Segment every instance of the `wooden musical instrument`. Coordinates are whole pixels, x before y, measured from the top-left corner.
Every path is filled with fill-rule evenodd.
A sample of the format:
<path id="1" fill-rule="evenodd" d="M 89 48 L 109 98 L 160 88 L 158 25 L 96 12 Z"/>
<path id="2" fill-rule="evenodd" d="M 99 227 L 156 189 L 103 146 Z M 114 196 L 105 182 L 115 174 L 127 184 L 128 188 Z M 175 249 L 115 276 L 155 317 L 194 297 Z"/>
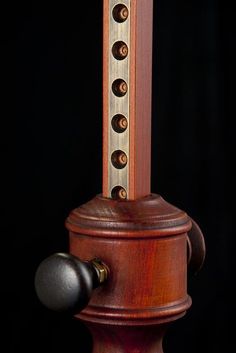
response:
<path id="1" fill-rule="evenodd" d="M 58 311 L 69 311 L 88 326 L 93 336 L 93 353 L 161 353 L 163 336 L 169 323 L 183 316 L 192 303 L 187 291 L 187 272 L 197 272 L 203 264 L 205 253 L 205 244 L 200 228 L 186 213 L 168 203 L 161 196 L 150 193 L 151 129 L 152 43 L 153 0 L 104 0 L 103 81 L 103 193 L 71 212 L 66 222 L 70 238 L 69 254 L 61 253 L 53 255 L 42 262 L 36 273 L 35 286 L 39 298 L 48 308 Z"/>

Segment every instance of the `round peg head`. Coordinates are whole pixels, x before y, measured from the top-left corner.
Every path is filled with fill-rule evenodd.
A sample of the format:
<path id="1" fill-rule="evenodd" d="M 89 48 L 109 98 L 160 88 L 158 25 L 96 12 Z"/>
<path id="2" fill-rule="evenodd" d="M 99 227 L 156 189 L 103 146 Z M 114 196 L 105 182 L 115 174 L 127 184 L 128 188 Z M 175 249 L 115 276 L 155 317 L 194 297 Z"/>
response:
<path id="1" fill-rule="evenodd" d="M 77 258 L 75 256 L 63 253 L 58 253 L 46 258 L 39 266 L 35 278 L 35 287 L 37 295 L 41 302 L 48 308 L 55 311 L 77 313 L 86 307 L 92 295 L 92 291 L 98 284 L 98 277 L 96 272 L 91 263 L 81 261 Z"/>

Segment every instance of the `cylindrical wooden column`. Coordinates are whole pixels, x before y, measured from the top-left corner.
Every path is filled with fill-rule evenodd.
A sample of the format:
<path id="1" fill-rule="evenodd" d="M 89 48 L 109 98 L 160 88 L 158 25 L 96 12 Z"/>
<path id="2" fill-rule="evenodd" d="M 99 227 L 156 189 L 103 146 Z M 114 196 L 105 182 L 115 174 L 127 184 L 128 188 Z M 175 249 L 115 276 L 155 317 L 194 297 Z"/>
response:
<path id="1" fill-rule="evenodd" d="M 70 252 L 85 261 L 89 259 L 98 257 L 109 267 L 108 281 L 102 286 L 96 289 L 89 304 L 77 317 L 84 321 L 91 329 L 94 336 L 94 353 L 119 353 L 124 352 L 131 353 L 142 352 L 147 353 L 162 352 L 161 343 L 166 323 L 173 321 L 184 315 L 185 311 L 189 308 L 191 301 L 187 293 L 187 233 L 191 227 L 191 222 L 186 214 L 166 202 L 159 195 L 152 195 L 135 201 L 124 201 L 110 200 L 99 196 L 72 212 L 67 221 L 66 225 L 70 232 Z"/>
<path id="2" fill-rule="evenodd" d="M 111 353 L 136 353 L 140 352 L 145 353 L 163 353 L 162 344 L 163 337 L 166 329 L 166 325 L 162 325 L 156 326 L 157 325 L 143 327 L 135 326 L 130 327 L 124 326 L 116 326 L 98 325 L 90 323 L 86 323 L 92 333 L 94 341 L 93 349 L 93 353 L 103 353 L 107 352 Z"/>

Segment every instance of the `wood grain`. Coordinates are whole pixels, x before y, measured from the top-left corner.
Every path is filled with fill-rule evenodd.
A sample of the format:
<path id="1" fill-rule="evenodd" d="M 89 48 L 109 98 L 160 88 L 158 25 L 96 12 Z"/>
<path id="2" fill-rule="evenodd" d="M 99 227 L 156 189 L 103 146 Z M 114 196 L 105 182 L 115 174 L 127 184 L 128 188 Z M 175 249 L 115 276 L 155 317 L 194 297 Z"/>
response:
<path id="1" fill-rule="evenodd" d="M 192 303 L 187 291 L 187 267 L 189 262 L 190 271 L 195 272 L 202 266 L 205 255 L 205 244 L 200 228 L 189 217 L 186 213 L 165 201 L 161 196 L 150 193 L 151 129 L 151 99 L 152 33 L 152 10 L 153 0 L 132 0 L 130 10 L 131 21 L 130 70 L 129 90 L 130 94 L 129 127 L 129 153 L 128 160 L 129 186 L 129 200 L 109 199 L 108 166 L 111 160 L 108 154 L 108 132 L 110 125 L 108 93 L 109 87 L 109 76 L 107 60 L 109 53 L 109 0 L 104 0 L 103 79 L 103 194 L 72 211 L 66 221 L 66 226 L 69 231 L 70 243 L 70 253 L 82 261 L 89 261 L 98 257 L 108 268 L 108 280 L 93 291 L 93 295 L 87 307 L 77 314 L 76 318 L 81 319 L 91 330 L 93 337 L 93 353 L 163 353 L 162 342 L 164 334 L 169 324 L 183 316 Z M 120 158 L 116 157 L 113 162 Z"/>
<path id="2" fill-rule="evenodd" d="M 152 34 L 153 12 L 153 0 L 136 0 L 132 1 L 131 22 L 131 51 L 130 94 L 130 167 L 129 172 L 130 188 L 129 192 L 130 198 L 133 200 L 150 194 L 151 158 L 151 105 L 152 71 Z"/>
<path id="3" fill-rule="evenodd" d="M 165 325 L 160 326 L 134 327 L 106 325 L 89 323 L 87 322 L 86 324 L 92 333 L 94 340 L 93 349 L 93 353 L 106 353 L 104 352 L 114 353 L 163 353 L 162 346 L 162 342 L 166 327 Z"/>
<path id="4" fill-rule="evenodd" d="M 76 316 L 87 324 L 94 336 L 94 353 L 126 352 L 131 353 L 139 352 L 158 353 L 162 352 L 162 338 L 166 324 L 183 316 L 191 304 L 191 300 L 187 293 L 187 233 L 191 227 L 191 221 L 185 213 L 168 203 L 158 195 L 151 195 L 134 201 L 121 201 L 111 200 L 98 196 L 86 204 L 73 211 L 67 220 L 66 225 L 70 232 L 70 253 L 85 261 L 97 257 L 101 259 L 109 267 L 109 279 L 104 285 L 96 289 L 88 306 Z"/>

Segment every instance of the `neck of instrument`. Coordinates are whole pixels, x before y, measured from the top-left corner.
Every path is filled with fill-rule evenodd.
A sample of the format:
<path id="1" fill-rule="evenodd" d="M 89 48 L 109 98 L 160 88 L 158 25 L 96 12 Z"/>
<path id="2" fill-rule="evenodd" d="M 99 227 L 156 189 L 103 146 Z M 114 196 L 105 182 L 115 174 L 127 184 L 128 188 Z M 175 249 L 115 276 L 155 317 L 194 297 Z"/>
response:
<path id="1" fill-rule="evenodd" d="M 103 196 L 109 198 L 133 200 L 146 196 L 150 194 L 151 156 L 151 99 L 152 77 L 152 36 L 153 0 L 125 0 L 121 1 L 113 0 L 104 0 L 103 31 L 104 35 L 103 64 Z"/>

